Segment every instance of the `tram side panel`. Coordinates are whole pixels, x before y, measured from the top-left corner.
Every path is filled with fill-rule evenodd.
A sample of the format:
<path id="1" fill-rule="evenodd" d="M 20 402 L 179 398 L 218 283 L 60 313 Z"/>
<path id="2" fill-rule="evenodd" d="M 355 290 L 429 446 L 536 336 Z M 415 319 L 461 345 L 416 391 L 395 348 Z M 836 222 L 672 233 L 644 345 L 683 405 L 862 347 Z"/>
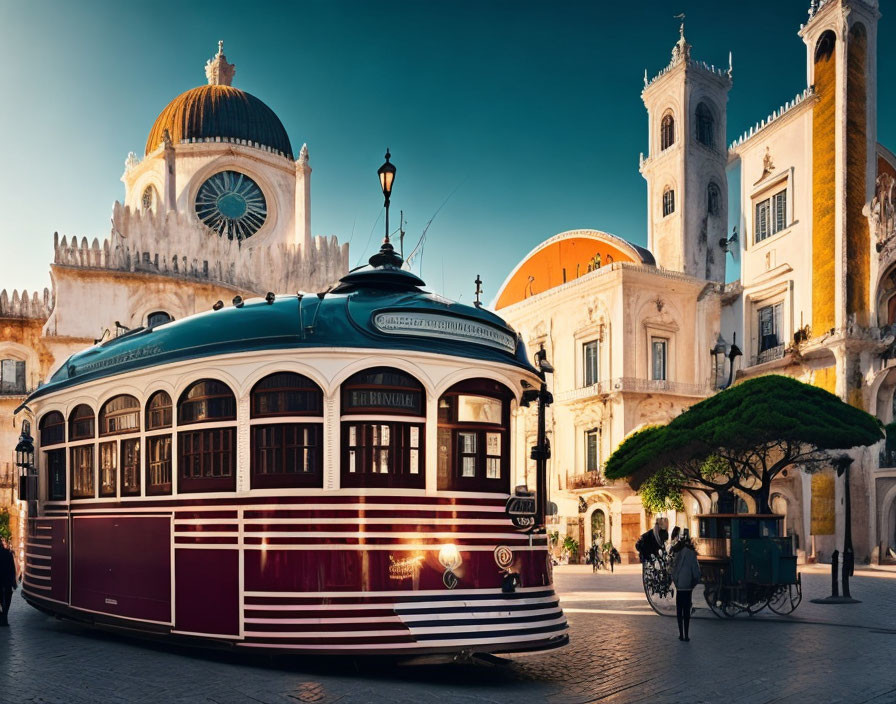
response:
<path id="1" fill-rule="evenodd" d="M 72 606 L 89 611 L 152 622 L 168 624 L 171 619 L 171 517 L 75 516 L 72 522 Z"/>
<path id="2" fill-rule="evenodd" d="M 240 597 L 239 584 L 239 551 L 234 549 L 207 547 L 200 548 L 176 548 L 175 553 L 175 630 L 183 633 L 230 636 L 239 636 Z"/>
<path id="3" fill-rule="evenodd" d="M 26 550 L 26 560 L 24 582 L 27 591 L 37 597 L 64 603 L 68 603 L 69 567 L 69 554 L 68 517 L 63 517 L 35 519 L 29 532 Z"/>

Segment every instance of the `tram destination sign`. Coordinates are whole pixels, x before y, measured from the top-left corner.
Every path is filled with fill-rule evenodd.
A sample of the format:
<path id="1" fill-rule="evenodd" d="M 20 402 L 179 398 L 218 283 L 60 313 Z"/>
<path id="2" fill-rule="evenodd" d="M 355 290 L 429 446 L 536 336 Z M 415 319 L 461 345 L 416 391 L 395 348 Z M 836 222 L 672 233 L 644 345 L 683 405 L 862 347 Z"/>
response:
<path id="1" fill-rule="evenodd" d="M 374 315 L 373 324 L 379 331 L 390 334 L 412 335 L 444 339 L 489 346 L 511 353 L 515 353 L 516 343 L 514 336 L 484 323 L 435 312 L 384 312 Z"/>

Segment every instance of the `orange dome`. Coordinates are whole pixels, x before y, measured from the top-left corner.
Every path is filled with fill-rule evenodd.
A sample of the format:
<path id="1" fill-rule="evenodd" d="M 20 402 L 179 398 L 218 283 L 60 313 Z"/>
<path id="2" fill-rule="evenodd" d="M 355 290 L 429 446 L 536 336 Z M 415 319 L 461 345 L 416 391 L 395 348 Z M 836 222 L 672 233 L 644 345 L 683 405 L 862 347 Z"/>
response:
<path id="1" fill-rule="evenodd" d="M 210 84 L 191 89 L 172 100 L 161 112 L 150 130 L 145 149 L 147 154 L 155 150 L 163 140 L 164 131 L 167 129 L 174 144 L 186 139 L 207 141 L 219 138 L 230 140 L 244 140 L 272 148 L 291 158 L 292 152 L 290 140 L 279 118 L 266 104 L 252 95 L 228 85 Z"/>

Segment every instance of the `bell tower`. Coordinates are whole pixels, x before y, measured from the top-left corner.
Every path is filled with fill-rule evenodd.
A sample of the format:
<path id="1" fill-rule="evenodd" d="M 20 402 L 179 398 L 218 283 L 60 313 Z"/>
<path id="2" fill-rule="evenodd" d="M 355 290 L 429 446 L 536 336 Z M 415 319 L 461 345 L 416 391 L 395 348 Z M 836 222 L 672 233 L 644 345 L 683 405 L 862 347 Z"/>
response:
<path id="1" fill-rule="evenodd" d="M 707 280 L 724 282 L 726 248 L 719 243 L 727 237 L 728 204 L 727 182 L 726 105 L 733 78 L 730 59 L 728 70 L 723 70 L 691 58 L 691 46 L 686 40 L 682 21 L 679 40 L 673 47 L 670 63 L 651 80 L 645 71 L 642 98 L 648 113 L 648 155 L 641 157 L 640 170 L 647 183 L 648 245 L 659 266 Z"/>

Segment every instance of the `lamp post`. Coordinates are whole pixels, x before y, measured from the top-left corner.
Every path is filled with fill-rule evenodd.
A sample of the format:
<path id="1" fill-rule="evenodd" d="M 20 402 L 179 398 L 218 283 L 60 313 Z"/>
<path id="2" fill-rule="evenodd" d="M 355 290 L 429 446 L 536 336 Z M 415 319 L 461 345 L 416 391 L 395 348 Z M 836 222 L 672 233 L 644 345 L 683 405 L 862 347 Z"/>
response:
<path id="1" fill-rule="evenodd" d="M 385 237 L 384 242 L 389 242 L 389 217 L 390 199 L 396 171 L 396 167 L 390 163 L 391 154 L 387 147 L 384 164 L 378 170 L 378 174 L 384 198 L 385 216 Z"/>
<path id="2" fill-rule="evenodd" d="M 33 497 L 31 496 L 30 477 L 33 469 L 34 451 L 33 439 L 30 435 L 30 425 L 27 421 L 23 423 L 22 431 L 15 449 L 15 463 L 18 469 L 19 487 L 19 501 L 27 501 Z"/>
<path id="3" fill-rule="evenodd" d="M 546 352 L 543 347 L 536 352 L 535 359 L 541 381 L 537 397 L 538 402 L 537 433 L 536 445 L 531 450 L 531 458 L 536 461 L 536 508 L 535 531 L 546 532 L 547 496 L 547 461 L 551 455 L 546 436 L 546 406 L 553 404 L 553 395 L 547 390 L 546 379 L 546 374 L 552 374 L 554 370 L 551 364 L 547 361 Z"/>
<path id="4" fill-rule="evenodd" d="M 713 368 L 712 377 L 712 389 L 718 388 L 719 378 L 719 369 L 726 355 L 727 347 L 727 343 L 719 332 L 715 346 L 710 349 L 710 355 L 712 359 Z"/>
<path id="5" fill-rule="evenodd" d="M 727 388 L 731 386 L 734 376 L 735 359 L 743 354 L 736 344 L 736 331 L 733 335 L 733 341 L 727 355 L 730 363 L 729 377 L 727 383 L 723 388 Z"/>

